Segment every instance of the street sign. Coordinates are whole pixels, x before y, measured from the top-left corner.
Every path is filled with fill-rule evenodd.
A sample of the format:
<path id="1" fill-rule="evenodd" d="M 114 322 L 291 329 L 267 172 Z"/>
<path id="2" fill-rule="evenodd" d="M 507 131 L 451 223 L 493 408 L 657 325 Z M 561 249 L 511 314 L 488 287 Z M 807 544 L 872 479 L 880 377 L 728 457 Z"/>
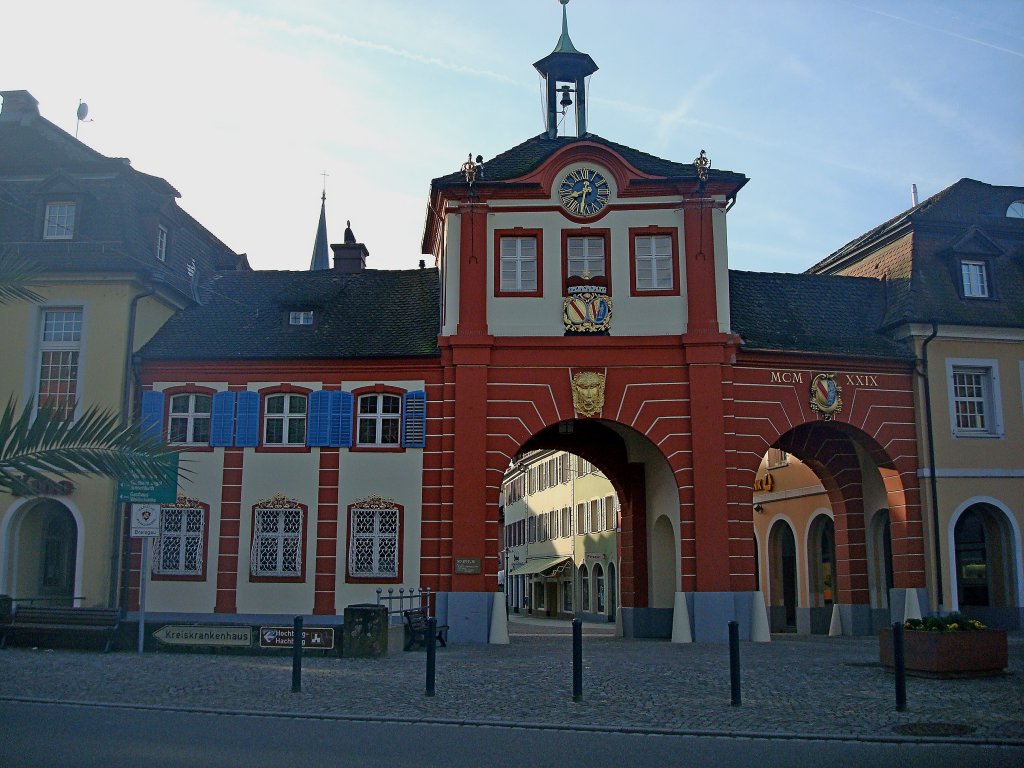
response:
<path id="1" fill-rule="evenodd" d="M 154 638 L 168 645 L 227 646 L 249 647 L 252 643 L 251 627 L 246 626 L 214 625 L 166 625 L 152 633 Z"/>
<path id="2" fill-rule="evenodd" d="M 260 648 L 292 648 L 294 640 L 294 627 L 260 627 Z M 334 629 L 329 627 L 303 627 L 302 647 L 310 649 L 322 649 L 329 650 L 334 648 Z"/>
<path id="3" fill-rule="evenodd" d="M 130 537 L 158 537 L 160 528 L 160 504 L 132 504 L 130 530 Z"/>
<path id="4" fill-rule="evenodd" d="M 118 501 L 130 503 L 150 504 L 171 503 L 175 502 L 177 497 L 177 482 L 179 458 L 175 453 L 172 462 L 165 477 L 159 481 L 145 478 L 122 478 L 118 484 Z"/>

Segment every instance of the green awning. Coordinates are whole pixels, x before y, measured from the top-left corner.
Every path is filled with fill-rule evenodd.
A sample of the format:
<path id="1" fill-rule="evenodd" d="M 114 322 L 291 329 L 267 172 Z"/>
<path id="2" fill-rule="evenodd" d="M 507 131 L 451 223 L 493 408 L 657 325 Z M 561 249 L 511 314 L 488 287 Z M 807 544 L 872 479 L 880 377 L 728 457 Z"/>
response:
<path id="1" fill-rule="evenodd" d="M 556 556 L 552 557 L 531 559 L 524 564 L 512 570 L 509 575 L 512 576 L 518 576 L 538 574 L 552 569 L 570 560 L 570 556 Z"/>

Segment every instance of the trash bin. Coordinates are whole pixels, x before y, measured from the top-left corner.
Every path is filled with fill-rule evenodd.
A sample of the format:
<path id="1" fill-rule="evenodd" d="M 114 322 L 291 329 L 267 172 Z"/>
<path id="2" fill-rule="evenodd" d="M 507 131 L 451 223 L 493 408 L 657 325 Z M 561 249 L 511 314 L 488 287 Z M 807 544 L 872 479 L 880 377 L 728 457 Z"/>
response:
<path id="1" fill-rule="evenodd" d="M 0 594 L 0 623 L 9 623 L 12 617 L 13 601 L 10 595 Z"/>
<path id="2" fill-rule="evenodd" d="M 382 605 L 365 603 L 347 606 L 344 610 L 343 640 L 342 655 L 349 658 L 381 657 L 386 655 L 388 646 L 388 609 Z"/>

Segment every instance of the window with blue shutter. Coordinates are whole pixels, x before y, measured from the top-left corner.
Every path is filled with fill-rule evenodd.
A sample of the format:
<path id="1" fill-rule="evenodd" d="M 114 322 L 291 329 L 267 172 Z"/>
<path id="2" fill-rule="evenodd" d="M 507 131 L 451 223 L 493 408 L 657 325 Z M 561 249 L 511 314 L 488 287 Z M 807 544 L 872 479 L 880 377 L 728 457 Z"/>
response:
<path id="1" fill-rule="evenodd" d="M 410 391 L 404 395 L 404 446 L 408 448 L 423 448 L 425 444 L 425 424 L 426 402 L 425 391 Z"/>
<path id="2" fill-rule="evenodd" d="M 311 392 L 308 399 L 307 418 L 307 445 L 317 447 L 330 446 L 331 406 L 333 392 L 322 390 Z"/>
<path id="3" fill-rule="evenodd" d="M 164 392 L 149 391 L 142 394 L 141 411 L 141 432 L 146 435 L 155 439 L 162 439 L 164 408 Z"/>
<path id="4" fill-rule="evenodd" d="M 337 403 L 336 409 L 338 414 L 337 421 L 332 421 L 332 430 L 335 423 L 337 427 L 337 434 L 332 434 L 331 444 L 340 447 L 351 447 L 353 443 L 352 438 L 354 399 L 351 392 L 337 392 Z M 335 408 L 332 402 L 332 416 Z"/>
<path id="5" fill-rule="evenodd" d="M 232 446 L 232 440 L 234 420 L 235 392 L 223 391 L 214 394 L 211 421 L 210 446 Z"/>
<path id="6" fill-rule="evenodd" d="M 239 447 L 254 447 L 258 445 L 259 435 L 259 420 L 260 398 L 259 393 L 252 391 L 239 391 L 237 395 L 237 414 L 235 428 L 235 435 L 234 446 Z"/>

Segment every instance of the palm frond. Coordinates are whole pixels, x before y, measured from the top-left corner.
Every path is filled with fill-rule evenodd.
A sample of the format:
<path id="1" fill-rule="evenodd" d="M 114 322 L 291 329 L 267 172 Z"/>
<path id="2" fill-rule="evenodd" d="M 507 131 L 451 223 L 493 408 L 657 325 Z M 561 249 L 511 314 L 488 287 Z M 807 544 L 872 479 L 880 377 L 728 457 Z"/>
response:
<path id="1" fill-rule="evenodd" d="M 138 422 L 122 423 L 116 412 L 92 407 L 74 422 L 64 420 L 62 413 L 44 403 L 37 411 L 28 404 L 19 414 L 16 400 L 11 397 L 0 417 L 0 489 L 19 495 L 32 493 L 30 483 L 66 479 L 72 475 L 104 475 L 120 481 L 135 478 L 160 482 L 174 471 L 177 451 L 162 445 L 158 436 L 144 433 Z"/>
<path id="2" fill-rule="evenodd" d="M 37 283 L 39 277 L 44 270 L 40 264 L 22 255 L 14 249 L 8 249 L 0 253 L 0 304 L 16 301 L 41 302 L 43 297 L 31 290 L 30 286 Z"/>

